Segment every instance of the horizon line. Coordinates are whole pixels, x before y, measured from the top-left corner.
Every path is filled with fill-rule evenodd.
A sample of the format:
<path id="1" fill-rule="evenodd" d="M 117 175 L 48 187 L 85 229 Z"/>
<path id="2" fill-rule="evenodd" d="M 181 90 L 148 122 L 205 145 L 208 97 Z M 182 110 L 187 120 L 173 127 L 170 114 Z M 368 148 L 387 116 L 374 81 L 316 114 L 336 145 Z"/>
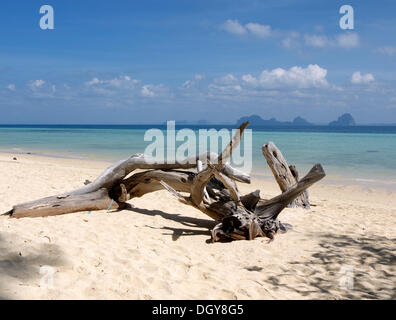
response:
<path id="1" fill-rule="evenodd" d="M 0 126 L 120 126 L 139 125 L 143 126 L 166 125 L 166 121 L 159 123 L 107 123 L 109 124 L 101 123 L 0 123 Z M 293 125 L 291 122 L 290 124 L 276 125 L 261 125 L 249 124 L 250 127 L 278 127 L 282 126 L 304 127 L 319 126 L 342 127 L 346 127 L 369 126 L 396 126 L 396 123 L 357 123 L 353 125 L 341 126 L 343 125 L 334 126 L 330 126 L 329 123 L 310 123 L 307 125 Z M 237 123 L 214 123 L 182 123 L 182 125 L 206 126 L 211 125 L 217 125 L 237 126 Z M 176 120 L 174 125 L 178 125 Z M 181 120 L 181 122 L 185 122 L 185 120 Z M 173 120 L 167 120 L 170 121 L 175 121 Z M 282 122 L 284 123 L 288 121 Z"/>

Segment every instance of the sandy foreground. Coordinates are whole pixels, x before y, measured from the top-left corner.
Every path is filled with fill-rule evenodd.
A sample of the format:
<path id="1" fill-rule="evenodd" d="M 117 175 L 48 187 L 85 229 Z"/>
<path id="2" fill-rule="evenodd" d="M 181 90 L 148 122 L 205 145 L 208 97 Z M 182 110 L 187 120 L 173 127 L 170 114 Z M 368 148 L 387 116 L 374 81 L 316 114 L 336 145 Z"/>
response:
<path id="1" fill-rule="evenodd" d="M 340 299 L 349 298 L 396 299 L 396 191 L 369 189 L 357 186 L 330 185 L 321 182 L 310 189 L 312 210 L 286 209 L 279 215 L 280 221 L 293 224 L 293 230 L 279 235 L 269 244 L 267 238 L 258 238 L 252 241 L 236 241 L 229 243 L 208 243 L 214 222 L 199 211 L 178 202 L 166 191 L 156 192 L 131 201 L 135 208 L 118 212 L 84 212 L 45 218 L 10 219 L 4 216 L 0 216 L 0 297 L 7 299 Z M 86 179 L 93 180 L 110 163 L 40 157 L 32 155 L 16 155 L 0 154 L 0 213 L 8 211 L 14 204 L 52 195 L 80 187 Z M 254 179 L 251 185 L 240 184 L 240 189 L 245 192 L 261 189 L 261 196 L 266 199 L 277 195 L 279 191 L 275 181 Z"/>

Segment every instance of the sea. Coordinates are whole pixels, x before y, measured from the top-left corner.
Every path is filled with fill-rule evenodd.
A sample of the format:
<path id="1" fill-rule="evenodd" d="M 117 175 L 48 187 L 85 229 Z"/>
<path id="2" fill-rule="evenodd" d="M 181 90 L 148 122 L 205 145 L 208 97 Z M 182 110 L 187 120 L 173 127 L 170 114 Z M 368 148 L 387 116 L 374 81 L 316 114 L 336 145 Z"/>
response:
<path id="1" fill-rule="evenodd" d="M 317 126 L 285 126 L 253 127 L 251 133 L 251 142 L 247 143 L 244 139 L 240 148 L 242 156 L 250 153 L 251 162 L 250 175 L 260 177 L 271 177 L 271 172 L 261 151 L 262 145 L 270 141 L 274 142 L 281 151 L 288 163 L 296 165 L 301 177 L 315 164 L 320 162 L 325 170 L 327 175 L 323 182 L 331 183 L 360 184 L 365 186 L 382 187 L 389 189 L 396 189 L 396 126 L 361 126 L 339 127 Z M 171 133 L 166 125 L 0 125 L 0 152 L 15 154 L 27 153 L 54 157 L 73 158 L 106 161 L 110 162 L 126 158 L 135 153 L 142 153 L 156 140 L 146 138 L 151 135 L 163 133 L 166 148 L 167 135 Z M 215 129 L 211 131 L 213 135 L 220 130 L 226 130 L 230 133 L 236 126 L 226 125 L 176 125 L 176 134 L 183 129 L 188 129 L 196 134 L 196 147 L 197 153 L 202 142 L 199 138 L 199 132 L 203 130 Z M 173 151 L 177 150 L 185 141 L 176 141 Z M 222 149 L 222 141 L 219 141 L 217 153 Z"/>

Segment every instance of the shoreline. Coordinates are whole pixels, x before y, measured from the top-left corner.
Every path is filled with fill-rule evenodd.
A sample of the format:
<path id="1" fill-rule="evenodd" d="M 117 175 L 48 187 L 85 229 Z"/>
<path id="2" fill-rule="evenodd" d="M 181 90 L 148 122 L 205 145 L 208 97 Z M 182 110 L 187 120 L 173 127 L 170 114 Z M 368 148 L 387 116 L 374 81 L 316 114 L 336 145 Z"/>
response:
<path id="1" fill-rule="evenodd" d="M 385 180 L 372 178 L 348 177 L 335 177 L 328 175 L 320 182 L 321 184 L 334 185 L 359 186 L 365 189 L 379 189 L 387 191 L 396 191 L 396 181 L 392 180 Z M 81 156 L 69 156 L 55 153 L 51 154 L 36 152 L 24 151 L 8 150 L 0 149 L 0 157 L 7 157 L 8 155 L 12 158 L 13 155 L 26 156 L 30 156 L 45 159 L 51 159 L 70 160 L 81 161 L 85 163 L 107 164 L 109 166 L 117 161 L 122 160 L 122 159 L 115 160 L 103 159 L 105 160 L 97 159 L 93 159 Z M 261 172 L 255 167 L 250 174 L 252 178 L 267 180 L 273 180 L 273 176 L 269 168 L 264 163 L 266 159 L 263 159 L 263 166 L 259 166 L 264 168 L 265 172 Z M 299 173 L 303 176 L 305 172 Z M 326 167 L 324 167 L 324 168 L 326 172 Z"/>
<path id="2" fill-rule="evenodd" d="M 75 157 L 64 157 L 60 155 L 51 155 L 35 153 L 16 153 L 0 151 L 0 163 L 16 163 L 21 162 L 31 164 L 39 163 L 42 165 L 58 166 L 68 168 L 68 169 L 72 168 L 77 170 L 82 169 L 91 169 L 92 172 L 96 172 L 96 175 L 91 175 L 90 179 L 94 179 L 108 167 L 115 163 L 114 162 L 105 160 L 81 158 Z M 387 188 L 382 184 L 387 184 L 387 182 L 379 180 L 370 180 L 371 184 L 367 184 L 366 181 L 359 182 L 357 178 L 353 179 L 332 179 L 327 176 L 314 186 L 319 187 L 328 187 L 333 189 L 348 188 L 365 193 L 374 193 L 379 192 L 385 194 L 395 194 L 396 198 L 396 188 Z M 260 188 L 259 185 L 263 182 L 266 186 L 271 184 L 271 190 L 276 194 L 281 192 L 269 168 L 267 168 L 266 173 L 251 172 L 252 184 L 242 184 L 239 186 L 243 189 Z M 13 161 L 14 156 L 18 159 Z"/>

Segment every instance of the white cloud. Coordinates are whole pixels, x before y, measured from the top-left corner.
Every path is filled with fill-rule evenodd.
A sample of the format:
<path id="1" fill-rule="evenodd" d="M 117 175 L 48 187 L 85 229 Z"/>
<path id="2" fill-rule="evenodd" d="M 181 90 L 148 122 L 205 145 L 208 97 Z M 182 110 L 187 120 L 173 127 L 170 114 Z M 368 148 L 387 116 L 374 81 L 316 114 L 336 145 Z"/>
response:
<path id="1" fill-rule="evenodd" d="M 28 83 L 28 87 L 33 95 L 34 97 L 41 98 L 51 98 L 55 97 L 54 95 L 57 90 L 57 89 L 56 85 L 52 84 L 49 82 L 42 80 L 33 80 Z"/>
<path id="2" fill-rule="evenodd" d="M 277 68 L 270 71 L 266 70 L 262 71 L 260 75 L 257 78 L 249 74 L 242 76 L 242 80 L 247 84 L 254 87 L 262 88 L 293 87 L 300 88 L 325 87 L 329 85 L 326 79 L 327 70 L 315 64 L 315 65 L 310 64 L 307 68 L 296 66 L 293 67 L 288 70 L 281 68 Z"/>
<path id="3" fill-rule="evenodd" d="M 267 25 L 263 25 L 258 23 L 248 23 L 244 25 L 240 24 L 238 20 L 233 20 L 229 19 L 224 23 L 221 26 L 222 29 L 230 33 L 238 35 L 244 35 L 249 33 L 253 35 L 261 38 L 265 38 L 271 35 L 272 31 L 271 26 Z"/>
<path id="4" fill-rule="evenodd" d="M 353 33 L 349 32 L 350 33 L 341 34 L 334 38 L 330 38 L 325 35 L 314 35 L 306 34 L 304 38 L 305 42 L 305 45 L 313 47 L 323 48 L 333 46 L 331 47 L 349 48 L 353 48 L 359 46 L 359 36 L 357 33 Z"/>
<path id="5" fill-rule="evenodd" d="M 230 19 L 221 25 L 221 28 L 230 33 L 240 35 L 247 33 L 246 29 L 237 21 L 239 20 L 232 20 Z"/>
<path id="6" fill-rule="evenodd" d="M 373 75 L 371 73 L 363 74 L 359 73 L 361 72 L 354 72 L 352 75 L 351 79 L 351 83 L 356 84 L 366 84 L 374 81 L 375 80 Z"/>
<path id="7" fill-rule="evenodd" d="M 139 98 L 168 97 L 171 95 L 167 87 L 161 84 L 157 85 L 151 84 L 142 84 L 140 80 L 132 78 L 124 75 L 108 79 L 100 79 L 96 77 L 89 81 L 84 83 L 82 90 L 83 94 L 89 97 L 99 96 L 103 99 L 109 99 L 108 102 L 116 105 L 117 101 L 122 101 L 121 104 L 125 103 L 128 104 L 135 103 Z M 196 75 L 193 79 L 199 79 L 203 77 L 202 75 Z"/>
<path id="8" fill-rule="evenodd" d="M 110 86 L 117 87 L 129 87 L 133 86 L 140 81 L 133 79 L 132 79 L 128 76 L 120 76 L 122 77 L 111 79 L 107 82 Z"/>
<path id="9" fill-rule="evenodd" d="M 298 32 L 279 32 L 281 31 L 274 32 L 270 25 L 265 25 L 251 22 L 243 25 L 237 20 L 229 19 L 219 27 L 224 30 L 232 34 L 239 35 L 246 35 L 250 34 L 260 38 L 266 38 L 273 35 L 280 36 L 282 33 L 284 37 L 280 44 L 285 48 L 293 48 L 300 47 L 302 43 L 299 39 L 300 35 Z M 360 43 L 360 39 L 358 34 L 353 32 L 346 32 L 335 36 L 328 36 L 321 34 L 306 34 L 304 38 L 305 45 L 308 46 L 321 48 L 328 47 L 353 48 L 358 47 Z M 396 54 L 396 47 L 393 51 L 391 47 L 385 47 L 381 51 L 388 54 Z M 318 32 L 322 32 L 324 27 L 318 26 L 314 29 Z"/>
<path id="10" fill-rule="evenodd" d="M 182 85 L 183 88 L 189 88 L 193 86 L 205 78 L 205 76 L 201 74 L 196 74 L 193 78 L 193 79 L 186 80 Z"/>
<path id="11" fill-rule="evenodd" d="M 90 86 L 101 83 L 101 81 L 97 78 L 96 77 L 92 79 L 92 80 L 85 83 L 87 86 Z"/>
<path id="12" fill-rule="evenodd" d="M 394 56 L 396 53 L 396 47 L 390 46 L 386 46 L 376 49 L 375 51 L 381 54 L 389 56 Z"/>
<path id="13" fill-rule="evenodd" d="M 346 48 L 351 48 L 359 46 L 359 37 L 357 33 L 346 33 L 340 35 L 336 38 L 336 42 L 339 47 Z"/>
<path id="14" fill-rule="evenodd" d="M 217 83 L 221 84 L 225 84 L 229 85 L 234 83 L 238 81 L 238 80 L 235 76 L 231 74 L 228 74 L 224 76 L 219 78 L 214 79 L 214 82 Z"/>
<path id="15" fill-rule="evenodd" d="M 145 97 L 154 97 L 155 95 L 155 94 L 152 90 L 152 89 L 151 85 L 144 85 L 141 90 L 141 95 Z"/>
<path id="16" fill-rule="evenodd" d="M 128 76 L 120 76 L 120 77 L 107 80 L 101 80 L 96 77 L 95 77 L 91 80 L 85 83 L 86 86 L 105 85 L 105 86 L 116 87 L 120 88 L 121 87 L 131 87 L 138 83 L 139 81 L 140 80 L 132 79 Z"/>
<path id="17" fill-rule="evenodd" d="M 13 92 L 6 88 L 12 81 L 6 82 L 3 86 L 3 91 L 9 91 L 3 98 L 10 100 L 32 98 L 31 103 L 44 103 L 50 105 L 52 100 L 56 104 L 74 107 L 87 106 L 101 112 L 101 108 L 113 107 L 126 112 L 131 108 L 136 108 L 140 116 L 148 117 L 152 115 L 161 118 L 169 115 L 182 116 L 182 108 L 187 100 L 194 111 L 198 106 L 204 108 L 204 112 L 218 112 L 218 106 L 224 107 L 224 117 L 233 117 L 233 111 L 227 112 L 226 110 L 262 110 L 278 110 L 278 117 L 290 110 L 298 114 L 302 110 L 315 110 L 319 113 L 323 110 L 332 110 L 338 107 L 342 110 L 344 105 L 366 108 L 370 106 L 382 107 L 391 106 L 395 107 L 395 90 L 392 83 L 378 83 L 373 75 L 367 74 L 370 70 L 352 70 L 347 77 L 348 84 L 343 83 L 343 87 L 337 87 L 327 78 L 328 72 L 324 66 L 313 64 L 293 65 L 260 69 L 243 73 L 238 70 L 228 73 L 221 73 L 215 77 L 199 74 L 192 74 L 190 81 L 199 81 L 196 86 L 185 88 L 178 86 L 168 87 L 141 81 L 130 87 L 133 77 L 117 76 L 106 77 L 94 75 L 78 83 L 73 82 L 68 84 L 57 83 L 56 92 L 50 80 L 32 81 L 33 89 L 28 85 Z M 354 73 L 353 82 L 369 84 L 351 84 L 352 73 Z M 300 41 L 304 42 L 304 35 L 299 36 Z M 143 113 L 141 106 L 145 109 Z M 88 81 L 89 85 L 83 81 Z"/>
<path id="18" fill-rule="evenodd" d="M 45 83 L 45 81 L 43 80 L 35 80 L 30 82 L 30 86 L 33 88 L 37 88 L 42 87 Z"/>
<path id="19" fill-rule="evenodd" d="M 245 28 L 250 31 L 250 32 L 256 36 L 263 38 L 270 36 L 272 32 L 271 27 L 268 25 L 263 25 L 256 23 L 249 23 L 245 25 Z"/>
<path id="20" fill-rule="evenodd" d="M 305 35 L 305 41 L 306 45 L 316 47 L 325 47 L 331 44 L 327 37 L 322 35 Z"/>
<path id="21" fill-rule="evenodd" d="M 16 89 L 15 85 L 13 84 L 9 84 L 7 87 L 7 89 L 12 90 L 10 91 L 15 91 Z"/>

